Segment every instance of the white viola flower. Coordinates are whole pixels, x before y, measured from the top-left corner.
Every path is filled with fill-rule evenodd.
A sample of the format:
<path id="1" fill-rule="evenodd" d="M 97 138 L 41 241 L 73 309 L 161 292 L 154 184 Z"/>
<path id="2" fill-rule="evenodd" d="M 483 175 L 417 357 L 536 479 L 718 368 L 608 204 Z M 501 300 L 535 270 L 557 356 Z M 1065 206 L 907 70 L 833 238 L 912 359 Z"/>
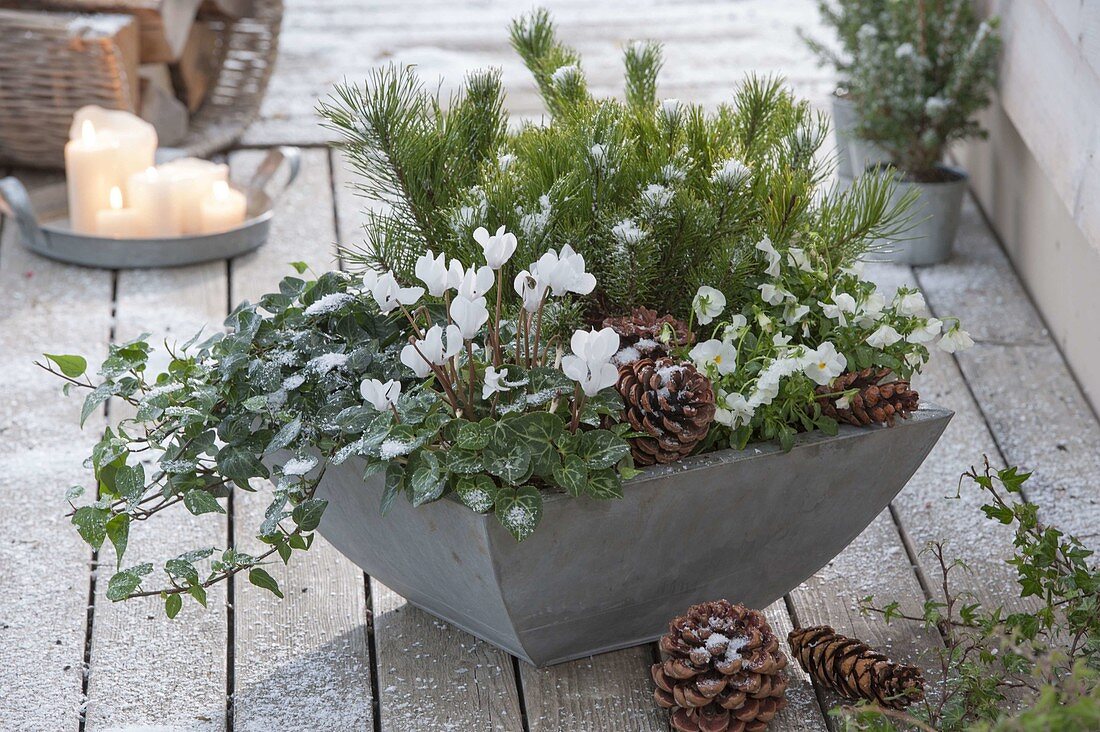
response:
<path id="1" fill-rule="evenodd" d="M 787 254 L 788 263 L 793 267 L 804 272 L 812 272 L 812 268 L 808 255 L 804 249 L 796 247 L 790 247 Z"/>
<path id="2" fill-rule="evenodd" d="M 504 264 L 508 262 L 515 252 L 518 245 L 515 235 L 505 231 L 505 226 L 500 226 L 494 235 L 490 235 L 487 229 L 479 226 L 473 233 L 473 237 L 482 248 L 488 266 L 494 270 L 499 270 Z"/>
<path id="3" fill-rule="evenodd" d="M 870 328 L 881 316 L 886 304 L 884 296 L 876 290 L 868 296 L 860 305 L 857 314 L 857 324 L 863 328 Z"/>
<path id="4" fill-rule="evenodd" d="M 489 314 L 485 298 L 482 297 L 472 300 L 458 294 L 451 303 L 449 313 L 452 320 L 460 332 L 463 339 L 470 340 L 474 338 L 482 327 L 489 319 Z"/>
<path id="5" fill-rule="evenodd" d="M 757 314 L 756 320 L 758 325 L 763 332 L 770 333 L 774 328 L 773 320 L 763 312 Z"/>
<path id="6" fill-rule="evenodd" d="M 598 331 L 593 330 L 589 331 L 576 330 L 571 337 L 570 346 L 574 354 L 588 362 L 592 363 L 610 360 L 613 355 L 619 351 L 619 336 L 612 328 L 606 327 Z"/>
<path id="7" fill-rule="evenodd" d="M 734 429 L 751 421 L 756 408 L 741 394 L 736 392 L 730 393 L 719 392 L 718 406 L 715 411 L 715 421 Z"/>
<path id="8" fill-rule="evenodd" d="M 435 297 L 441 297 L 449 287 L 449 277 L 447 264 L 443 252 L 436 257 L 430 249 L 415 262 L 415 276 L 426 285 L 428 293 Z"/>
<path id="9" fill-rule="evenodd" d="M 531 268 L 531 272 L 546 283 L 554 296 L 561 296 L 569 292 L 584 295 L 591 293 L 596 283 L 595 277 L 585 271 L 585 261 L 582 255 L 575 252 L 567 243 L 562 249 L 560 255 L 552 249 L 545 253 Z"/>
<path id="10" fill-rule="evenodd" d="M 501 381 L 507 377 L 508 368 L 498 370 L 491 365 L 486 368 L 482 393 L 482 399 L 487 400 L 495 393 L 508 391 L 510 387 Z"/>
<path id="11" fill-rule="evenodd" d="M 847 365 L 846 357 L 837 351 L 834 345 L 827 341 L 821 343 L 816 349 L 805 353 L 801 360 L 802 370 L 809 378 L 819 385 L 827 385 L 844 371 Z"/>
<path id="12" fill-rule="evenodd" d="M 544 281 L 527 270 L 522 270 L 516 277 L 514 281 L 514 288 L 517 294 L 521 297 L 524 310 L 529 313 L 535 313 L 539 308 L 546 294 L 548 286 Z"/>
<path id="13" fill-rule="evenodd" d="M 400 357 L 401 362 L 410 368 L 420 378 L 426 378 L 432 371 L 432 366 L 440 366 L 459 352 L 463 345 L 463 339 L 459 328 L 454 325 L 448 325 L 446 329 L 446 345 L 444 345 L 444 329 L 438 325 L 434 325 L 425 334 L 424 339 L 417 339 L 403 348 Z"/>
<path id="14" fill-rule="evenodd" d="M 723 329 L 722 340 L 728 343 L 740 338 L 747 326 L 747 318 L 743 315 L 739 313 L 734 315 L 730 319 L 730 323 Z"/>
<path id="15" fill-rule="evenodd" d="M 856 301 L 852 296 L 846 293 L 833 293 L 833 303 L 826 303 L 819 301 L 818 304 L 822 309 L 825 316 L 831 319 L 838 321 L 839 325 L 844 326 L 848 325 L 847 315 L 855 313 L 856 309 Z"/>
<path id="16" fill-rule="evenodd" d="M 775 306 L 782 304 L 788 297 L 793 297 L 792 293 L 779 286 L 768 283 L 757 286 L 761 293 L 761 299 L 766 303 Z"/>
<path id="17" fill-rule="evenodd" d="M 926 363 L 924 357 L 920 354 L 915 352 L 911 352 L 905 355 L 904 359 L 907 365 L 916 370 L 920 370 Z"/>
<path id="18" fill-rule="evenodd" d="M 395 406 L 402 389 L 401 381 L 389 380 L 384 383 L 374 378 L 362 381 L 360 389 L 362 397 L 380 411 L 386 411 Z"/>
<path id="19" fill-rule="evenodd" d="M 698 344 L 690 351 L 689 355 L 698 369 L 709 370 L 711 366 L 721 375 L 728 375 L 736 369 L 737 363 L 737 349 L 731 344 L 716 339 L 712 339 Z"/>
<path id="20" fill-rule="evenodd" d="M 917 291 L 902 291 L 897 294 L 894 301 L 895 309 L 898 315 L 906 317 L 913 317 L 921 314 L 925 308 L 926 303 L 922 294 Z"/>
<path id="21" fill-rule="evenodd" d="M 495 281 L 494 271 L 487 265 L 476 269 L 471 267 L 463 273 L 461 279 L 456 288 L 458 295 L 472 301 L 482 297 L 492 288 Z"/>
<path id="22" fill-rule="evenodd" d="M 890 325 L 883 324 L 872 333 L 866 340 L 867 344 L 875 348 L 884 349 L 902 340 L 901 334 Z"/>
<path id="23" fill-rule="evenodd" d="M 939 349 L 948 353 L 953 353 L 970 348 L 974 345 L 974 341 L 967 331 L 963 330 L 957 324 L 945 333 L 944 333 L 938 344 Z"/>
<path id="24" fill-rule="evenodd" d="M 372 294 L 382 314 L 388 314 L 400 306 L 407 306 L 416 303 L 424 293 L 424 288 L 418 287 L 411 287 L 405 288 L 401 287 L 392 273 L 385 273 L 377 278 L 371 289 Z"/>
<path id="25" fill-rule="evenodd" d="M 793 303 L 789 303 L 785 308 L 783 318 L 784 322 L 789 325 L 795 325 L 810 312 L 810 307 L 806 305 Z"/>
<path id="26" fill-rule="evenodd" d="M 836 408 L 842 410 L 850 408 L 850 398 L 846 395 L 834 399 Z"/>
<path id="27" fill-rule="evenodd" d="M 849 265 L 840 269 L 841 273 L 856 277 L 861 278 L 865 268 L 865 262 L 858 260 Z"/>
<path id="28" fill-rule="evenodd" d="M 692 308 L 700 325 L 708 324 L 724 311 L 726 304 L 726 299 L 723 293 L 715 288 L 703 285 L 699 288 L 692 302 Z"/>
<path id="29" fill-rule="evenodd" d="M 781 334 L 783 333 L 775 333 L 772 338 L 772 343 L 778 350 L 781 355 L 785 354 L 792 339 L 792 336 Z"/>
<path id="30" fill-rule="evenodd" d="M 929 343 L 937 337 L 940 333 L 943 325 L 942 321 L 934 317 L 931 317 L 923 321 L 922 325 L 916 328 L 905 337 L 906 342 L 917 344 L 925 344 Z"/>
<path id="31" fill-rule="evenodd" d="M 782 257 L 774 247 L 769 237 L 765 236 L 762 240 L 755 245 L 754 247 L 764 253 L 768 261 L 768 266 L 765 270 L 765 274 L 771 277 L 776 277 L 780 275 L 780 265 Z"/>

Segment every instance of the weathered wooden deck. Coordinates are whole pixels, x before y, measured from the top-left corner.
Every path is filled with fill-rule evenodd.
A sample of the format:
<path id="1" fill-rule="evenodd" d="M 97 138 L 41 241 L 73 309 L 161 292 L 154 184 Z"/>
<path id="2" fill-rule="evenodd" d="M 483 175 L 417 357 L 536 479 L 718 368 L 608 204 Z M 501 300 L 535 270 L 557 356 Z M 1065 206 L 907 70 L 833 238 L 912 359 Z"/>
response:
<path id="1" fill-rule="evenodd" d="M 72 268 L 35 257 L 17 243 L 15 226 L 3 221 L 0 242 L 0 659 L 0 730 L 349 730 L 668 731 L 667 718 L 653 706 L 648 671 L 655 648 L 640 647 L 537 671 L 405 604 L 402 598 L 356 569 L 323 541 L 278 577 L 288 596 L 281 602 L 243 581 L 213 590 L 205 614 L 188 605 L 181 620 L 166 622 L 158 601 L 110 604 L 89 551 L 64 517 L 64 488 L 88 480 L 82 462 L 103 425 L 119 416 L 113 404 L 78 431 L 76 399 L 64 400 L 55 381 L 30 365 L 43 351 L 101 356 L 108 345 L 145 331 L 185 337 L 205 323 L 220 323 L 233 303 L 265 292 L 299 259 L 320 270 L 333 266 L 335 243 L 356 240 L 361 202 L 345 190 L 346 172 L 313 120 L 313 103 L 333 81 L 358 78 L 383 59 L 418 63 L 428 75 L 490 64 L 503 66 L 516 116 L 538 115 L 533 88 L 505 44 L 506 20 L 529 7 L 526 1 L 491 2 L 293 0 L 288 11 L 281 59 L 262 117 L 228 159 L 236 175 L 248 175 L 268 146 L 287 143 L 305 145 L 303 176 L 282 202 L 267 247 L 236 260 L 174 270 L 118 272 Z M 1018 279 L 974 206 L 968 202 L 954 260 L 934 268 L 875 265 L 874 276 L 886 287 L 918 284 L 935 314 L 961 316 L 978 344 L 957 358 L 938 353 L 918 384 L 923 396 L 958 412 L 936 450 L 892 506 L 826 568 L 767 611 L 781 634 L 795 624 L 832 623 L 913 662 L 925 661 L 940 639 L 918 627 L 860 617 L 855 598 L 871 594 L 898 599 L 912 611 L 938 592 L 922 544 L 938 537 L 974 568 L 969 588 L 984 600 L 1015 603 L 1008 568 L 999 562 L 1010 538 L 980 518 L 974 494 L 948 502 L 960 473 L 987 453 L 995 462 L 1021 464 L 1036 471 L 1028 492 L 1047 517 L 1097 544 L 1100 521 L 1095 477 L 1100 466 L 1100 427 Z M 580 48 L 597 92 L 618 90 L 619 44 L 631 37 L 654 37 L 668 42 L 664 95 L 718 102 L 746 70 L 784 71 L 797 90 L 824 107 L 830 81 L 795 40 L 794 26 L 815 23 L 812 1 L 593 2 L 551 2 L 566 37 Z M 239 494 L 227 521 L 182 522 L 178 545 L 249 545 L 259 502 Z M 827 704 L 804 679 L 796 679 L 776 730 L 824 730 Z M 170 554 L 135 528 L 130 559 L 162 560 Z M 31 184 L 57 178 L 26 172 Z"/>

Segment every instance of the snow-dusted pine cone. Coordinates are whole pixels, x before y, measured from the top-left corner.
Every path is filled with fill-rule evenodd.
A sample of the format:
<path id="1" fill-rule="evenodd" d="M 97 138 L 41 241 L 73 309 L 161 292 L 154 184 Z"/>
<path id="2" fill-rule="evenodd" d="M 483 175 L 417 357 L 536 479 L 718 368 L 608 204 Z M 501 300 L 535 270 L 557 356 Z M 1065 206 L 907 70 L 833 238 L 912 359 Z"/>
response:
<path id="1" fill-rule="evenodd" d="M 884 655 L 873 650 L 861 641 L 838 634 L 830 626 L 816 626 L 791 631 L 787 637 L 791 652 L 805 671 L 819 684 L 849 699 L 867 699 L 891 708 L 901 709 L 924 697 L 924 681 L 920 667 L 893 663 Z"/>
<path id="2" fill-rule="evenodd" d="M 762 732 L 786 702 L 785 696 L 788 680 L 783 670 L 788 663 L 778 640 L 761 612 L 720 600 L 692 606 L 687 613 L 672 620 L 659 645 L 665 660 L 652 666 L 651 673 L 656 686 L 655 699 L 661 707 L 669 709 L 673 728 L 681 732 Z"/>
<path id="3" fill-rule="evenodd" d="M 658 360 L 644 359 L 620 366 L 617 388 L 624 401 L 624 419 L 637 431 L 649 435 L 631 438 L 631 449 L 636 465 L 674 462 L 688 455 L 706 435 L 715 413 L 715 395 L 710 381 L 690 363 L 678 363 L 671 359 L 663 358 Z"/>
<path id="4" fill-rule="evenodd" d="M 837 396 L 818 396 L 823 414 L 839 421 L 858 426 L 866 426 L 873 423 L 893 426 L 896 417 L 906 419 L 918 407 L 919 395 L 906 380 L 895 380 L 885 381 L 892 373 L 890 369 L 867 368 L 860 371 L 846 372 L 837 377 L 830 386 L 819 386 L 816 390 L 819 395 L 833 394 L 854 389 L 859 391 L 847 399 Z"/>
<path id="5" fill-rule="evenodd" d="M 670 315 L 658 316 L 657 311 L 642 307 L 634 309 L 631 314 L 615 317 L 608 317 L 603 320 L 603 327 L 611 327 L 620 337 L 620 351 L 613 359 L 617 365 L 622 365 L 646 358 L 655 359 L 667 356 L 671 348 L 690 345 L 692 337 L 686 323 Z"/>

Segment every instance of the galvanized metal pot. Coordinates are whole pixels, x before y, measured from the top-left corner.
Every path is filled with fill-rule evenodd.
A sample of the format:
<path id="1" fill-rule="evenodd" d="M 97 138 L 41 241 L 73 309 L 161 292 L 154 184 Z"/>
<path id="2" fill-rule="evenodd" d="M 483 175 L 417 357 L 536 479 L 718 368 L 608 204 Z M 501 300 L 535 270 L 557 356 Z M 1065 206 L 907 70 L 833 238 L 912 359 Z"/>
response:
<path id="1" fill-rule="evenodd" d="M 856 123 L 856 112 L 854 103 L 845 96 L 835 92 L 832 97 L 832 119 L 837 149 L 837 173 L 839 177 L 846 180 L 854 178 L 852 158 L 852 140 Z"/>
<path id="2" fill-rule="evenodd" d="M 364 482 L 362 462 L 355 459 L 327 470 L 318 493 L 330 502 L 320 529 L 323 535 L 352 561 L 419 607 L 535 665 L 543 666 L 652 641 L 665 631 L 668 620 L 695 602 L 724 598 L 763 608 L 811 576 L 856 537 L 903 487 L 938 439 L 953 413 L 937 407 L 925 407 L 893 428 L 842 428 L 835 438 L 816 432 L 799 436 L 788 454 L 772 443 L 693 457 L 674 465 L 650 469 L 625 485 L 623 500 L 599 501 L 548 493 L 541 524 L 529 539 L 517 543 L 491 515 L 480 515 L 448 498 L 416 508 L 399 498 L 384 518 L 379 510 L 384 478 L 376 474 Z"/>
<path id="3" fill-rule="evenodd" d="M 901 235 L 900 240 L 887 242 L 874 259 L 917 265 L 935 264 L 944 261 L 950 257 L 959 222 L 962 204 L 969 178 L 967 173 L 961 169 L 948 166 L 939 166 L 952 177 L 946 182 L 922 183 L 899 180 L 893 196 L 895 202 L 912 189 L 919 190 L 919 197 L 911 211 L 911 228 Z"/>

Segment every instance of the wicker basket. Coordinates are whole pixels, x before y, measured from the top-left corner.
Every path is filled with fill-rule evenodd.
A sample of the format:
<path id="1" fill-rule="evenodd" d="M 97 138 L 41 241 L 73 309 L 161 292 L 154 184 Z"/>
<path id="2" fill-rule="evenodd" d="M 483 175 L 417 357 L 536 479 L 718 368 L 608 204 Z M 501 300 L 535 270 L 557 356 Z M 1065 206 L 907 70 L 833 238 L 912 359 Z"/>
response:
<path id="1" fill-rule="evenodd" d="M 73 34 L 72 22 L 81 16 L 66 14 L 39 14 L 0 10 L 0 162 L 35 167 L 56 168 L 63 167 L 63 151 L 74 111 L 88 104 L 134 111 L 133 83 L 120 60 L 126 51 L 109 39 L 86 40 Z M 283 8 L 282 0 L 254 1 L 251 15 L 234 20 L 209 19 L 208 23 L 219 39 L 215 52 L 220 62 L 219 75 L 199 110 L 191 117 L 189 134 L 181 146 L 190 154 L 203 157 L 234 144 L 258 112 L 276 59 Z"/>

